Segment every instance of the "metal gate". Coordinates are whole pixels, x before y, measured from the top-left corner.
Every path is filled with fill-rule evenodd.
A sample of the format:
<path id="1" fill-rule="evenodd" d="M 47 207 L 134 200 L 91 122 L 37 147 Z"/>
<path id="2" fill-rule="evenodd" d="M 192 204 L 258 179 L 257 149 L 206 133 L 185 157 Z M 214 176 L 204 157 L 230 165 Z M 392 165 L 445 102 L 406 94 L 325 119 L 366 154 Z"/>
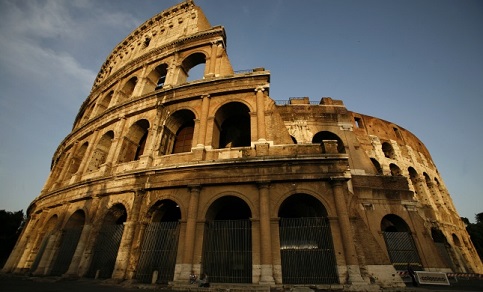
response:
<path id="1" fill-rule="evenodd" d="M 338 283 L 338 279 L 335 256 L 331 232 L 329 223 L 327 219 L 322 217 L 314 217 L 306 218 L 280 218 L 280 242 L 282 269 L 282 281 L 286 284 L 331 284 Z"/>
<path id="2" fill-rule="evenodd" d="M 139 282 L 146 283 L 151 283 L 153 278 L 153 274 L 156 270 L 158 275 L 156 282 L 165 284 L 173 280 L 176 261 L 179 232 L 179 222 L 158 222 L 154 223 L 151 223 L 146 227 L 142 244 L 140 256 L 137 268 L 136 278 Z"/>
<path id="3" fill-rule="evenodd" d="M 123 224 L 107 224 L 109 225 L 104 225 L 98 235 L 93 252 L 92 261 L 86 277 L 96 277 L 105 279 L 107 278 L 111 278 L 114 268 L 120 244 L 123 232 L 124 226 Z"/>
<path id="4" fill-rule="evenodd" d="M 214 220 L 206 224 L 204 239 L 203 254 L 203 271 L 209 275 L 210 282 L 225 283 L 252 283 L 252 248 L 251 225 L 250 220 Z"/>
<path id="5" fill-rule="evenodd" d="M 61 236 L 61 241 L 53 267 L 50 274 L 54 276 L 60 276 L 65 273 L 68 269 L 75 252 L 78 243 L 82 232 L 83 226 L 73 228 L 64 230 Z"/>
<path id="6" fill-rule="evenodd" d="M 383 234 L 386 244 L 390 259 L 392 263 L 396 270 L 407 270 L 407 264 L 410 263 L 414 270 L 422 270 L 422 264 L 413 239 L 409 232 L 383 232 Z"/>

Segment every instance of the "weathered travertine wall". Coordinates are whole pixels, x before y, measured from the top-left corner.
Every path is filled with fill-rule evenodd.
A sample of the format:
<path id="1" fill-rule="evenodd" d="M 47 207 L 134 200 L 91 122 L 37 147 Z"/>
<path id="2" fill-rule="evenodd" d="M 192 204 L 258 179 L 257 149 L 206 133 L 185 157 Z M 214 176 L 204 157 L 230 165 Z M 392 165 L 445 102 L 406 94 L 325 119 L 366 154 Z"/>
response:
<path id="1" fill-rule="evenodd" d="M 483 267 L 429 152 L 421 141 L 407 130 L 390 122 L 347 110 L 342 101 L 322 97 L 319 104 L 311 104 L 308 98 L 293 98 L 285 104 L 276 104 L 269 96 L 270 72 L 262 68 L 237 73 L 233 71 L 225 49 L 224 27 L 211 27 L 200 8 L 191 1 L 186 1 L 160 13 L 144 23 L 115 48 L 102 66 L 91 91 L 76 117 L 72 132 L 62 141 L 53 157 L 51 172 L 41 193 L 28 209 L 29 220 L 3 271 L 62 276 L 110 278 L 184 286 L 191 272 L 208 272 L 213 283 L 240 283 L 269 286 L 314 284 L 376 291 L 380 287 L 404 287 L 397 270 L 404 270 L 407 264 L 424 271 L 483 273 Z M 204 66 L 203 79 L 189 80 L 189 71 L 196 66 Z"/>

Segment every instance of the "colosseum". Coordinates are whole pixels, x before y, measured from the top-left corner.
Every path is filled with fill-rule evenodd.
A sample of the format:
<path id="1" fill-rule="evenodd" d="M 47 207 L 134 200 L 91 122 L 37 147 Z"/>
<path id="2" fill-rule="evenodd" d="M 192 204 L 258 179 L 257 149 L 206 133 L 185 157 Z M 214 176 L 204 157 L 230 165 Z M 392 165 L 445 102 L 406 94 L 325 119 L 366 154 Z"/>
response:
<path id="1" fill-rule="evenodd" d="M 40 194 L 28 208 L 28 222 L 2 272 L 42 276 L 81 277 L 164 285 L 180 289 L 188 285 L 189 274 L 208 274 L 212 285 L 246 285 L 254 289 L 311 285 L 330 288 L 375 290 L 390 287 L 404 287 L 403 273 L 409 264 L 417 271 L 440 273 L 483 273 L 482 264 L 428 150 L 415 135 L 394 123 L 348 110 L 342 101 L 326 97 L 315 103 L 307 97 L 276 101 L 270 98 L 270 72 L 262 67 L 240 71 L 233 70 L 226 52 L 226 36 L 223 26 L 211 26 L 200 8 L 191 0 L 187 0 L 156 15 L 142 24 L 113 49 L 100 69 L 89 95 L 80 108 L 71 132 L 60 144 L 53 156 L 50 174 Z M 196 80 L 189 80 L 190 69 L 202 67 L 203 76 Z"/>

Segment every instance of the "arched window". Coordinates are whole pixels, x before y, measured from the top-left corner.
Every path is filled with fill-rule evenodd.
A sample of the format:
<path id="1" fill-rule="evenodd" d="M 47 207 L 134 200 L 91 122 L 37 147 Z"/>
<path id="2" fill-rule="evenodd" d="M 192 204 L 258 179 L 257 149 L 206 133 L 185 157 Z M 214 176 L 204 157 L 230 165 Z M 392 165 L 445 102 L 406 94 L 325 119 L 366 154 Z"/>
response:
<path id="1" fill-rule="evenodd" d="M 82 122 L 83 123 L 87 122 L 91 117 L 91 115 L 93 111 L 95 104 L 96 103 L 92 103 L 92 104 L 88 106 L 83 115 Z"/>
<path id="2" fill-rule="evenodd" d="M 137 160 L 144 154 L 145 143 L 147 138 L 149 126 L 149 121 L 142 119 L 133 124 L 130 128 L 127 135 L 124 137 L 122 150 L 118 160 L 120 163 L 125 162 Z"/>
<path id="3" fill-rule="evenodd" d="M 391 175 L 394 176 L 400 176 L 402 175 L 401 170 L 396 164 L 391 163 L 389 166 L 390 167 Z"/>
<path id="4" fill-rule="evenodd" d="M 99 141 L 96 148 L 93 153 L 90 161 L 88 167 L 88 171 L 94 171 L 100 168 L 100 166 L 106 162 L 107 156 L 109 152 L 110 148 L 112 144 L 112 140 L 114 139 L 114 133 L 113 131 L 109 131 L 103 135 Z"/>
<path id="5" fill-rule="evenodd" d="M 376 170 L 376 174 L 378 175 L 382 175 L 383 174 L 383 170 L 380 164 L 375 158 L 371 158 L 371 161 L 374 166 Z"/>
<path id="6" fill-rule="evenodd" d="M 312 143 L 317 144 L 321 144 L 324 153 L 328 153 L 332 150 L 328 149 L 325 149 L 325 144 L 322 142 L 325 140 L 330 140 L 337 141 L 337 153 L 345 153 L 345 148 L 343 143 L 339 136 L 331 132 L 327 131 L 322 131 L 315 134 L 312 140 Z"/>
<path id="7" fill-rule="evenodd" d="M 109 106 L 113 96 L 113 91 L 111 91 L 105 95 L 97 104 L 96 113 L 96 115 L 98 115 L 104 112 Z"/>
<path id="8" fill-rule="evenodd" d="M 86 142 L 79 147 L 76 152 L 72 158 L 70 166 L 68 172 L 70 175 L 68 178 L 76 173 L 79 169 L 81 163 L 85 155 L 86 151 L 88 147 L 88 142 Z"/>
<path id="9" fill-rule="evenodd" d="M 214 148 L 225 148 L 251 146 L 250 116 L 249 113 L 249 108 L 244 104 L 237 102 L 232 102 L 224 105 L 219 109 L 215 115 L 215 124 L 213 128 L 214 133 L 213 138 L 214 139 L 213 144 Z"/>
<path id="10" fill-rule="evenodd" d="M 181 65 L 180 70 L 178 77 L 178 85 L 189 81 L 203 79 L 205 66 L 197 66 L 206 63 L 206 56 L 201 53 L 195 53 L 190 55 L 184 59 Z M 198 67 L 193 72 L 192 71 L 193 67 Z M 195 72 L 197 74 L 191 74 Z"/>
<path id="11" fill-rule="evenodd" d="M 121 91 L 121 95 L 122 94 L 124 98 L 122 99 L 126 100 L 129 99 L 132 95 L 136 86 L 138 79 L 137 77 L 132 77 L 126 82 Z"/>
<path id="12" fill-rule="evenodd" d="M 189 110 L 179 110 L 174 113 L 168 118 L 166 123 L 163 129 L 163 132 L 159 149 L 159 154 L 162 155 L 172 154 L 186 152 L 190 152 L 192 147 L 193 142 L 194 126 L 194 122 L 195 116 L 193 112 Z"/>
<path id="13" fill-rule="evenodd" d="M 394 159 L 395 157 L 394 150 L 391 144 L 387 142 L 383 142 L 382 145 L 382 150 L 386 158 L 389 158 Z"/>
<path id="14" fill-rule="evenodd" d="M 156 90 L 162 89 L 165 84 L 168 71 L 167 72 L 168 68 L 167 64 L 163 64 L 159 65 L 151 71 L 147 77 L 148 81 L 144 86 L 143 93 L 148 93 L 153 91 Z"/>

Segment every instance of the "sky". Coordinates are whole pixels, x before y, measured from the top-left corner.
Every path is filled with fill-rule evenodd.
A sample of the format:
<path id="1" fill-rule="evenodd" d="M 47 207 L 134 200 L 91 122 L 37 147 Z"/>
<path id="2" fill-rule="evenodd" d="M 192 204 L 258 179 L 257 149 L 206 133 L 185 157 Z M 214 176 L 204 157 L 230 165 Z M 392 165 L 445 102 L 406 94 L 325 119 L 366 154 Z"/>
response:
<path id="1" fill-rule="evenodd" d="M 475 223 L 475 214 L 483 212 L 483 191 L 479 184 L 483 179 L 483 131 L 481 127 L 483 106 L 483 1 L 411 0 L 397 1 L 377 0 L 265 0 L 228 1 L 224 0 L 194 0 L 201 7 L 212 25 L 224 25 L 227 35 L 227 51 L 234 70 L 242 70 L 263 67 L 271 72 L 270 97 L 275 100 L 306 96 L 315 102 L 326 96 L 342 101 L 349 110 L 390 121 L 414 133 L 428 148 L 460 215 Z M 0 209 L 11 211 L 26 210 L 32 200 L 39 195 L 49 174 L 52 156 L 60 143 L 70 132 L 79 108 L 88 95 L 101 65 L 115 46 L 146 20 L 181 1 L 173 0 L 125 0 L 107 1 L 85 0 L 0 0 Z"/>

